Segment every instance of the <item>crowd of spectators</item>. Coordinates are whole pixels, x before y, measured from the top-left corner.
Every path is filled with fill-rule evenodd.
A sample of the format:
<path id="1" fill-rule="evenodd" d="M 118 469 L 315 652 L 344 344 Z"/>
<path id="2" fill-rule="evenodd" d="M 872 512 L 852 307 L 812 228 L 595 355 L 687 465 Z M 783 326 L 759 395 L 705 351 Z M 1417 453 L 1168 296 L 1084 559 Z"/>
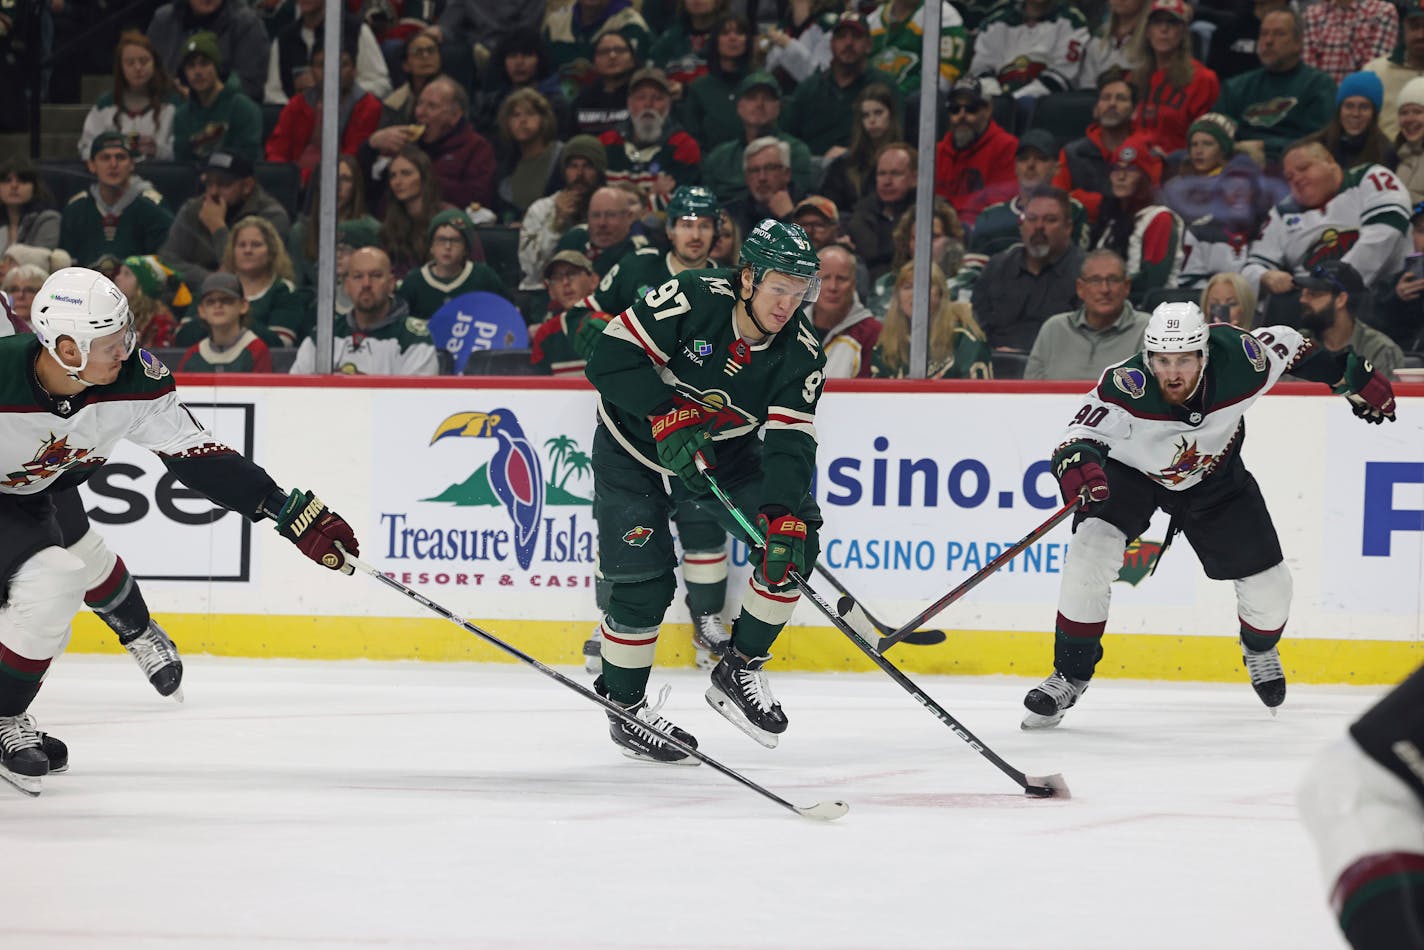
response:
<path id="1" fill-rule="evenodd" d="M 437 373 L 447 366 L 427 322 L 451 301 L 479 291 L 515 304 L 538 341 L 624 256 L 668 243 L 662 216 L 676 188 L 708 187 L 723 208 L 711 264 L 733 265 L 741 235 L 766 216 L 802 225 L 822 259 L 822 293 L 806 314 L 823 339 L 830 376 L 905 377 L 916 266 L 930 269 L 930 376 L 1086 379 L 1139 349 L 1147 312 L 1160 301 L 1193 299 L 1218 321 L 1299 325 L 1330 349 L 1351 345 L 1391 372 L 1424 346 L 1424 0 L 941 0 L 932 249 L 914 252 L 924 0 L 365 0 L 344 3 L 338 69 L 323 62 L 321 0 L 169 0 L 112 44 L 112 87 L 93 103 L 75 147 L 92 180 L 72 194 L 50 194 L 45 167 L 17 157 L 0 162 L 0 283 L 23 330 L 34 289 L 50 270 L 70 261 L 104 269 L 129 296 L 146 346 L 184 348 L 183 367 L 227 372 L 315 366 L 318 192 L 324 80 L 339 80 L 338 211 L 336 366 L 353 372 Z M 381 352 L 373 362 L 342 360 L 353 341 Z"/>

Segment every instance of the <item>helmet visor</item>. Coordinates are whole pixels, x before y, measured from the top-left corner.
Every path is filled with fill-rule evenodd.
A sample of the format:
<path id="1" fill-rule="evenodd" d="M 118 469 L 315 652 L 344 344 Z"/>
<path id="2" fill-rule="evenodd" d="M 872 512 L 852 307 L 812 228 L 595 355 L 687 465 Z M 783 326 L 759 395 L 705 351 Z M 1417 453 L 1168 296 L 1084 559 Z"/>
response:
<path id="1" fill-rule="evenodd" d="M 771 272 L 761 281 L 760 288 L 764 293 L 777 298 L 794 298 L 807 303 L 815 302 L 819 297 L 821 282 L 819 277 L 799 277 L 778 272 Z"/>

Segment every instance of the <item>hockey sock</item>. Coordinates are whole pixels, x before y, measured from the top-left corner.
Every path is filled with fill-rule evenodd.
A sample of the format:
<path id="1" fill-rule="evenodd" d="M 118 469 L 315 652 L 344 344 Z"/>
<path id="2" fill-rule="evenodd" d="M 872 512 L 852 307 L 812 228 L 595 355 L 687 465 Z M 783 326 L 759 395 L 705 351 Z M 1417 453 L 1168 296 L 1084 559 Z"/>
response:
<path id="1" fill-rule="evenodd" d="M 687 588 L 689 609 L 693 615 L 720 614 L 725 604 L 727 583 L 727 553 L 723 550 L 685 552 L 682 560 L 683 578 Z"/>
<path id="2" fill-rule="evenodd" d="M 51 659 L 34 660 L 18 655 L 0 643 L 0 717 L 16 716 L 25 712 L 39 691 L 44 676 L 51 663 Z"/>
<path id="3" fill-rule="evenodd" d="M 1054 666 L 1057 671 L 1079 680 L 1087 680 L 1092 677 L 1097 663 L 1103 655 L 1101 641 L 1107 621 L 1083 623 L 1070 620 L 1060 612 L 1057 616 L 1054 655 Z"/>
<path id="4" fill-rule="evenodd" d="M 609 698 L 626 705 L 636 702 L 644 696 L 654 660 L 659 628 L 632 628 L 606 617 L 600 627 L 602 667 L 602 679 Z"/>
<path id="5" fill-rule="evenodd" d="M 151 619 L 149 611 L 140 589 L 130 574 L 121 558 L 116 558 L 116 563 L 107 577 L 85 594 L 85 603 L 109 626 L 115 631 L 121 644 L 128 644 L 145 632 L 149 627 Z"/>
<path id="6" fill-rule="evenodd" d="M 1277 647 L 1284 628 L 1283 626 L 1274 630 L 1264 630 L 1251 626 L 1243 618 L 1240 622 L 1240 638 L 1244 646 L 1252 652 L 1263 652 Z"/>
<path id="7" fill-rule="evenodd" d="M 1354 950 L 1388 950 L 1424 947 L 1424 855 L 1398 852 L 1369 855 L 1345 870 L 1338 880 L 1332 895 L 1332 904 L 1338 916 L 1339 925 Z"/>
<path id="8" fill-rule="evenodd" d="M 732 641 L 736 649 L 749 659 L 769 654 L 772 644 L 792 615 L 801 594 L 794 588 L 781 592 L 772 591 L 760 581 L 757 571 L 750 579 L 748 590 L 743 600 L 742 608 L 733 626 Z"/>

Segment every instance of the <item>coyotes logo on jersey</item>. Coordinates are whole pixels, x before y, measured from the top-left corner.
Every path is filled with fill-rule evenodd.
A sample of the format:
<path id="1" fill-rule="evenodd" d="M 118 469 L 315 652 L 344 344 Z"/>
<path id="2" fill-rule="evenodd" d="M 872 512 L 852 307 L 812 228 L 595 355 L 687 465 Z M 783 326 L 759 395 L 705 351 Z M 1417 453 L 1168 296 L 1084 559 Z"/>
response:
<path id="1" fill-rule="evenodd" d="M 1176 444 L 1176 453 L 1171 463 L 1165 468 L 1159 470 L 1153 477 L 1166 485 L 1177 485 L 1191 477 L 1195 472 L 1209 470 L 1215 461 L 1215 456 L 1198 451 L 1196 439 L 1189 444 L 1184 435 Z"/>
<path id="2" fill-rule="evenodd" d="M 54 477 L 83 462 L 87 465 L 96 465 L 102 463 L 103 459 L 97 458 L 86 461 L 92 450 L 87 448 L 73 449 L 68 445 L 67 435 L 57 438 L 51 432 L 48 438 L 31 461 L 24 463 L 20 470 L 7 473 L 4 481 L 0 483 L 0 487 L 13 488 L 25 487 L 33 482 Z"/>

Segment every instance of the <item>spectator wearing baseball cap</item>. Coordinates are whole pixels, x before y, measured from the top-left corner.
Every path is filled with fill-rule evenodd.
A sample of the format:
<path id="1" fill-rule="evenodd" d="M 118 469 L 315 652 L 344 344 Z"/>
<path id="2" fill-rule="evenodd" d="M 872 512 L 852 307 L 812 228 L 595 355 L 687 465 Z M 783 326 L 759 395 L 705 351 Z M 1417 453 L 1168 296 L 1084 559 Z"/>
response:
<path id="1" fill-rule="evenodd" d="M 627 101 L 628 121 L 618 128 L 604 132 L 599 139 L 605 145 L 608 161 L 607 177 L 609 184 L 627 183 L 639 189 L 646 197 L 652 210 L 662 210 L 677 186 L 697 183 L 700 178 L 701 149 L 698 143 L 672 119 L 673 85 L 664 71 L 656 67 L 644 67 L 633 74 L 628 83 Z"/>
<path id="2" fill-rule="evenodd" d="M 586 360 L 575 348 L 568 321 L 569 309 L 598 289 L 600 278 L 590 260 L 581 252 L 569 249 L 557 252 L 544 268 L 544 282 L 548 295 L 548 308 L 544 319 L 531 333 L 531 363 L 556 376 L 582 375 Z M 575 322 L 581 326 L 582 319 Z"/>
<path id="3" fill-rule="evenodd" d="M 870 65 L 869 58 L 873 43 L 864 19 L 854 12 L 843 12 L 835 19 L 830 38 L 830 60 L 828 68 L 818 71 L 798 83 L 787 105 L 782 127 L 789 133 L 803 140 L 814 155 L 829 162 L 845 151 L 857 118 L 855 106 L 859 97 L 870 84 L 879 83 L 895 88 L 895 78 Z M 897 115 L 902 111 L 897 100 L 896 109 Z"/>
<path id="4" fill-rule="evenodd" d="M 462 210 L 452 208 L 439 212 L 432 218 L 428 230 L 430 258 L 423 266 L 406 274 L 397 288 L 397 295 L 406 301 L 412 316 L 421 319 L 428 319 L 453 298 L 482 290 L 510 299 L 510 291 L 496 272 L 487 264 L 473 259 L 478 241 L 468 215 Z"/>
<path id="5" fill-rule="evenodd" d="M 1215 72 L 1194 58 L 1191 33 L 1192 8 L 1183 0 L 1152 0 L 1148 14 L 1147 27 L 1134 51 L 1134 62 L 1150 64 L 1151 69 L 1135 69 L 1133 76 L 1141 91 L 1136 117 L 1137 127 L 1163 155 L 1186 148 L 1189 127 L 1196 118 L 1210 110 L 1219 96 L 1220 82 Z"/>
<path id="6" fill-rule="evenodd" d="M 239 279 L 233 274 L 218 272 L 208 276 L 201 285 L 198 301 L 198 314 L 207 334 L 187 349 L 175 366 L 178 371 L 199 372 L 273 372 L 270 348 L 249 327 L 249 305 L 243 294 Z"/>
<path id="7" fill-rule="evenodd" d="M 202 167 L 203 192 L 184 202 L 158 255 L 184 274 L 190 286 L 199 286 L 210 273 L 219 269 L 231 226 L 243 218 L 253 216 L 264 218 L 272 224 L 279 234 L 286 235 L 291 227 L 290 216 L 283 206 L 256 182 L 251 161 L 240 153 L 217 150 L 208 155 Z"/>
<path id="8" fill-rule="evenodd" d="M 736 89 L 736 110 L 743 130 L 737 138 L 720 143 L 707 154 L 702 170 L 703 184 L 712 190 L 725 205 L 747 195 L 744 161 L 744 153 L 750 142 L 772 135 L 786 143 L 790 151 L 791 179 L 803 194 L 810 190 L 814 177 L 814 168 L 810 151 L 800 139 L 780 129 L 779 122 L 782 112 L 782 91 L 776 79 L 767 72 L 752 72 L 740 81 Z"/>
<path id="9" fill-rule="evenodd" d="M 565 142 L 559 158 L 562 187 L 553 194 L 538 199 L 529 206 L 521 222 L 519 241 L 519 260 L 523 275 L 518 290 L 536 294 L 543 290 L 543 270 L 558 248 L 558 243 L 571 228 L 586 221 L 589 202 L 593 192 L 605 183 L 608 161 L 605 146 L 594 136 L 578 135 Z"/>
<path id="10" fill-rule="evenodd" d="M 1342 357 L 1348 349 L 1372 364 L 1376 370 L 1390 380 L 1397 380 L 1396 369 L 1403 365 L 1404 355 L 1400 346 L 1383 333 L 1364 323 L 1361 317 L 1370 312 L 1370 293 L 1361 275 L 1349 263 L 1342 260 L 1328 260 L 1314 266 L 1307 275 L 1294 275 L 1294 286 L 1299 290 L 1301 325 L 1316 343 L 1331 353 Z"/>
<path id="11" fill-rule="evenodd" d="M 1135 135 L 1116 150 L 1109 162 L 1109 192 L 1104 198 L 1089 240 L 1090 247 L 1112 249 L 1126 261 L 1131 299 L 1141 301 L 1149 290 L 1176 287 L 1183 260 L 1183 222 L 1175 212 L 1159 202 L 1158 194 L 1163 162 L 1152 152 L 1149 140 Z"/>
<path id="12" fill-rule="evenodd" d="M 237 77 L 226 77 L 224 59 L 217 36 L 208 31 L 201 31 L 188 38 L 182 46 L 178 64 L 178 76 L 189 92 L 179 105 L 174 118 L 174 156 L 176 161 L 194 163 L 201 161 L 216 150 L 239 154 L 251 161 L 259 159 L 262 147 L 262 116 L 257 101 L 245 94 Z M 264 41 L 262 61 L 265 72 L 266 50 Z"/>
<path id="13" fill-rule="evenodd" d="M 1058 170 L 1059 146 L 1052 134 L 1042 129 L 1030 129 L 1019 139 L 1015 153 L 1014 170 L 1019 190 L 1010 199 L 987 206 L 977 216 L 961 266 L 951 279 L 951 287 L 957 299 L 971 291 L 985 265 L 991 257 L 1020 241 L 1020 222 L 1028 196 L 1040 187 L 1050 185 Z M 1088 234 L 1088 215 L 1082 203 L 1070 197 L 1073 244 L 1080 247 L 1086 245 Z"/>
<path id="14" fill-rule="evenodd" d="M 174 217 L 160 205 L 161 198 L 144 180 L 134 176 L 134 161 L 130 150 L 128 137 L 118 132 L 106 132 L 95 137 L 90 148 L 88 169 L 98 180 L 86 190 L 71 197 L 61 212 L 59 244 L 78 262 L 87 265 L 106 255 L 122 260 L 128 256 L 156 253 L 167 236 Z"/>
<path id="15" fill-rule="evenodd" d="M 853 244 L 843 230 L 839 209 L 828 197 L 821 195 L 810 195 L 799 201 L 791 213 L 790 220 L 805 231 L 816 251 L 832 244 L 841 244 L 854 252 Z M 857 255 L 855 259 L 855 280 L 857 292 L 862 301 L 870 302 L 872 285 L 866 263 Z"/>
<path id="16" fill-rule="evenodd" d="M 261 101 L 268 67 L 269 38 L 262 22 L 250 4 L 235 0 L 172 0 L 156 10 L 146 32 L 168 73 L 182 78 L 180 65 L 187 55 L 189 42 L 200 30 L 211 36 L 216 55 L 209 54 L 215 63 L 227 63 L 232 69 L 244 95 L 255 103 Z"/>
<path id="17" fill-rule="evenodd" d="M 1378 75 L 1382 82 L 1384 93 L 1380 114 L 1381 129 L 1392 139 L 1399 131 L 1398 112 L 1401 91 L 1412 80 L 1424 74 L 1424 3 L 1419 0 L 1409 0 L 1399 5 L 1400 28 L 1398 34 L 1398 44 L 1393 50 L 1368 61 L 1362 68 Z"/>
<path id="18" fill-rule="evenodd" d="M 982 83 L 975 79 L 962 79 L 954 84 L 946 104 L 950 129 L 936 146 L 935 192 L 953 206 L 966 227 L 972 228 L 979 212 L 989 205 L 1006 199 L 1015 192 L 1014 159 L 1018 139 L 997 124 L 991 113 L 991 105 Z"/>

